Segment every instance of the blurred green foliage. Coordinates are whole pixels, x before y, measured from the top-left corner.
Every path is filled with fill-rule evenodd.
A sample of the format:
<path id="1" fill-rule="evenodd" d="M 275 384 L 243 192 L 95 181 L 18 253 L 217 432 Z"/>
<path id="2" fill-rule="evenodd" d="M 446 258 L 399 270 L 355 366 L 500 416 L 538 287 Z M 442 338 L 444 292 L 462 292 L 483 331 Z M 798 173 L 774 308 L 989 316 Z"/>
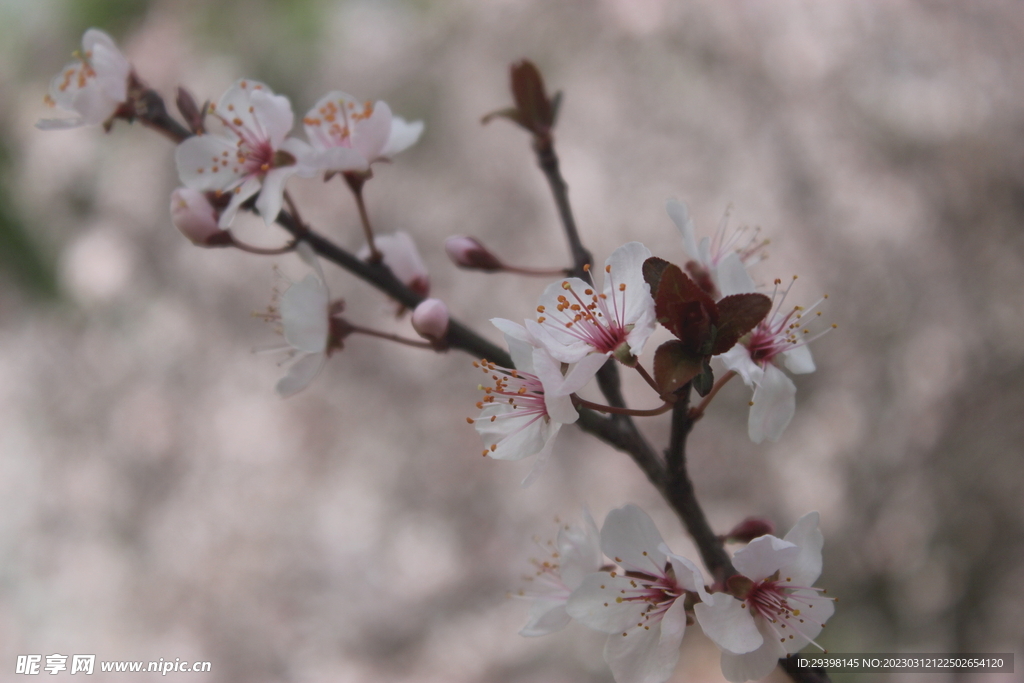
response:
<path id="1" fill-rule="evenodd" d="M 122 36 L 145 15 L 149 8 L 152 0 L 74 0 L 65 4 L 68 25 L 74 35 L 80 35 L 87 29 L 91 27 L 101 28 L 114 36 Z"/>
<path id="2" fill-rule="evenodd" d="M 54 299 L 59 295 L 54 265 L 27 231 L 16 209 L 16 205 L 12 200 L 12 193 L 10 189 L 11 161 L 7 146 L 0 140 L 0 270 L 28 293 L 44 299 Z"/>

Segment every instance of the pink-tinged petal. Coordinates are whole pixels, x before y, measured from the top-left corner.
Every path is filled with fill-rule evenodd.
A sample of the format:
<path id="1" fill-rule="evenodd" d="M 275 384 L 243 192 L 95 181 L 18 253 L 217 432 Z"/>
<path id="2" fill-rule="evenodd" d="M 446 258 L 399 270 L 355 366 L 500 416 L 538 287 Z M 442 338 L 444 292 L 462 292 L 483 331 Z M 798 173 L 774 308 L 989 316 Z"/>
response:
<path id="1" fill-rule="evenodd" d="M 570 623 L 571 619 L 565 609 L 565 600 L 550 600 L 542 598 L 536 598 L 530 608 L 527 624 L 520 630 L 519 634 L 528 637 L 533 637 L 547 635 L 560 630 Z"/>
<path id="2" fill-rule="evenodd" d="M 732 348 L 716 357 L 723 362 L 726 368 L 737 373 L 748 387 L 754 387 L 760 382 L 764 372 L 763 368 L 753 361 L 747 348 L 741 344 L 736 344 Z"/>
<path id="3" fill-rule="evenodd" d="M 491 458 L 503 460 L 518 460 L 540 453 L 548 442 L 557 432 L 560 425 L 539 414 L 530 414 L 514 408 L 506 403 L 487 403 L 474 423 L 474 427 L 481 436 Z M 496 419 L 491 421 L 493 415 Z M 496 448 L 491 450 L 493 444 Z"/>
<path id="4" fill-rule="evenodd" d="M 795 397 L 796 387 L 783 371 L 770 362 L 764 369 L 764 373 L 754 392 L 748 423 L 748 433 L 753 443 L 760 443 L 766 438 L 771 441 L 777 441 L 795 414 Z"/>
<path id="5" fill-rule="evenodd" d="M 652 625 L 646 628 L 634 625 L 630 630 L 608 636 L 604 650 L 604 657 L 610 668 L 617 683 L 663 683 L 670 678 L 678 663 L 680 639 L 662 637 L 662 624 Z"/>
<path id="6" fill-rule="evenodd" d="M 690 216 L 687 205 L 676 200 L 668 200 L 666 203 L 666 209 L 669 216 L 675 224 L 682 236 L 684 249 L 691 259 L 698 259 L 698 251 L 696 239 L 694 222 Z"/>
<path id="7" fill-rule="evenodd" d="M 816 367 L 808 345 L 802 344 L 780 354 L 784 361 L 785 367 L 794 374 L 807 374 L 815 371 Z"/>
<path id="8" fill-rule="evenodd" d="M 301 281 L 290 286 L 282 295 L 280 307 L 281 320 L 286 341 L 293 347 L 306 353 L 319 353 L 326 349 L 329 333 L 329 322 L 328 315 L 329 297 L 327 289 L 322 280 L 310 273 Z"/>
<path id="9" fill-rule="evenodd" d="M 411 236 L 404 232 L 399 231 L 389 235 L 376 236 L 374 240 L 376 246 L 383 256 L 384 263 L 400 281 L 411 287 L 417 282 L 428 283 L 428 275 L 426 267 Z M 368 247 L 364 247 L 360 252 L 360 257 L 365 258 L 370 254 Z"/>
<path id="10" fill-rule="evenodd" d="M 782 578 L 791 578 L 794 585 L 811 587 L 820 575 L 822 568 L 822 560 L 823 536 L 819 528 L 819 513 L 815 511 L 804 514 L 783 539 L 796 545 L 799 550 L 798 556 L 781 566 Z"/>
<path id="11" fill-rule="evenodd" d="M 749 609 L 739 600 L 727 593 L 715 593 L 707 600 L 694 606 L 695 615 L 706 635 L 718 645 L 722 650 L 736 654 L 751 652 L 762 646 L 764 640 Z"/>
<path id="12" fill-rule="evenodd" d="M 418 141 L 424 129 L 423 121 L 406 122 L 402 117 L 392 117 L 391 126 L 388 138 L 379 156 L 388 159 L 410 147 Z"/>
<path id="13" fill-rule="evenodd" d="M 218 225 L 218 219 L 216 211 L 202 192 L 188 188 L 178 188 L 172 192 L 170 210 L 173 224 L 194 244 L 203 245 L 222 232 Z"/>
<path id="14" fill-rule="evenodd" d="M 738 254 L 734 252 L 724 257 L 713 270 L 713 279 L 723 297 L 737 294 L 757 292 L 757 287 Z"/>
<path id="15" fill-rule="evenodd" d="M 252 90 L 250 97 L 250 103 L 253 110 L 252 114 L 258 123 L 259 127 L 275 149 L 279 148 L 294 125 L 294 116 L 290 102 L 286 96 L 275 94 L 267 88 Z"/>
<path id="16" fill-rule="evenodd" d="M 770 576 L 784 566 L 796 560 L 800 553 L 799 549 L 795 544 L 771 535 L 766 535 L 755 539 L 734 554 L 733 563 L 738 572 L 755 582 L 760 581 Z"/>
<path id="17" fill-rule="evenodd" d="M 287 166 L 271 169 L 264 177 L 260 194 L 256 202 L 256 207 L 268 226 L 273 224 L 280 213 L 283 205 L 283 197 L 286 181 L 298 171 L 296 166 Z"/>
<path id="18" fill-rule="evenodd" d="M 723 674 L 730 683 L 742 683 L 749 680 L 759 680 L 769 675 L 778 664 L 778 659 L 787 655 L 785 649 L 781 647 L 777 637 L 772 633 L 765 620 L 758 620 L 758 628 L 764 639 L 763 645 L 754 651 L 743 654 L 732 654 L 724 651 L 721 656 L 721 663 Z"/>
<path id="19" fill-rule="evenodd" d="M 601 531 L 602 549 L 604 553 L 627 570 L 639 571 L 656 576 L 662 575 L 667 558 L 660 549 L 663 540 L 653 521 L 642 509 L 632 503 L 608 513 Z"/>
<path id="20" fill-rule="evenodd" d="M 186 186 L 199 191 L 221 190 L 225 191 L 237 184 L 243 176 L 236 163 L 237 149 L 236 144 L 227 138 L 216 135 L 205 134 L 190 137 L 181 142 L 175 150 L 175 160 L 180 180 Z M 215 164 L 211 161 L 215 158 L 225 158 L 223 152 L 228 153 L 231 164 Z"/>
<path id="21" fill-rule="evenodd" d="M 231 199 L 227 207 L 222 211 L 219 222 L 221 228 L 226 229 L 230 226 L 242 204 L 261 190 L 261 182 L 259 178 L 254 176 L 250 176 L 238 187 L 232 190 Z"/>
<path id="22" fill-rule="evenodd" d="M 362 154 L 371 163 L 380 158 L 391 131 L 392 119 L 391 110 L 385 102 L 377 101 L 372 107 L 372 111 L 367 118 L 350 119 L 350 124 L 353 129 L 352 146 Z M 364 110 L 369 103 L 356 104 L 356 111 L 358 114 L 360 109 Z"/>
<path id="23" fill-rule="evenodd" d="M 577 589 L 573 591 L 566 605 L 567 611 L 573 619 L 592 629 L 609 634 L 620 634 L 642 622 L 647 603 L 638 601 L 617 601 L 625 591 L 632 590 L 631 579 L 622 575 L 613 577 L 608 572 L 596 572 L 585 577 Z"/>
<path id="24" fill-rule="evenodd" d="M 560 575 L 566 587 L 573 590 L 581 585 L 586 576 L 598 571 L 603 563 L 603 555 L 600 548 L 600 535 L 595 522 L 588 509 L 584 508 L 582 527 L 568 526 L 560 529 L 557 541 L 560 558 Z"/>
<path id="25" fill-rule="evenodd" d="M 287 375 L 278 382 L 276 390 L 281 397 L 286 398 L 306 388 L 319 373 L 326 361 L 326 353 L 304 354 L 290 367 Z"/>

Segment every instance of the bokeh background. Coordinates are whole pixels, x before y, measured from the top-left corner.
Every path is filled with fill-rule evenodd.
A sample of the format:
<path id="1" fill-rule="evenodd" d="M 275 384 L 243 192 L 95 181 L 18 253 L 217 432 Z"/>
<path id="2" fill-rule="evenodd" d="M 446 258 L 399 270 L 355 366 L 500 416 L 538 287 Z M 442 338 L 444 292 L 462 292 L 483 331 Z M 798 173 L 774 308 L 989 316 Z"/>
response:
<path id="1" fill-rule="evenodd" d="M 710 235 L 730 203 L 732 224 L 760 226 L 771 239 L 770 257 L 755 268 L 761 282 L 798 275 L 795 304 L 830 294 L 824 315 L 839 328 L 813 345 L 819 371 L 798 378 L 798 413 L 779 443 L 756 446 L 744 434 L 749 390 L 736 381 L 723 391 L 691 438 L 690 462 L 699 497 L 722 532 L 749 514 L 768 516 L 784 531 L 805 511 L 819 509 L 826 541 L 823 585 L 841 600 L 821 642 L 835 652 L 1024 652 L 1024 68 L 1024 9 L 1019 2 L 551 0 L 277 0 L 5 0 L 0 9 L 0 680 L 12 679 L 17 654 L 94 653 L 101 660 L 209 660 L 213 673 L 169 676 L 223 682 L 296 681 L 612 681 L 601 658 L 602 636 L 577 626 L 543 639 L 520 638 L 527 605 L 511 598 L 561 520 L 576 521 L 585 503 L 598 518 L 627 501 L 645 506 L 674 550 L 695 555 L 679 523 L 627 457 L 572 429 L 563 430 L 550 471 L 527 491 L 518 487 L 530 465 L 481 459 L 477 436 L 464 420 L 478 398 L 470 360 L 354 338 L 306 392 L 285 401 L 273 394 L 281 357 L 253 352 L 281 344 L 272 326 L 251 315 L 304 270 L 295 257 L 267 258 L 193 247 L 169 224 L 168 194 L 176 185 L 172 145 L 138 125 L 45 133 L 34 128 L 47 87 L 90 25 L 110 31 L 146 81 L 169 96 L 179 83 L 212 100 L 238 77 L 256 78 L 291 97 L 298 116 L 330 88 L 389 102 L 396 113 L 427 123 L 422 142 L 377 172 L 366 193 L 379 232 L 411 232 L 431 270 L 432 293 L 497 342 L 489 317 L 526 318 L 546 281 L 457 271 L 443 256 L 444 236 L 476 234 L 511 263 L 557 266 L 567 262 L 565 243 L 525 134 L 502 121 L 481 127 L 480 116 L 508 103 L 507 64 L 529 56 L 565 98 L 556 138 L 584 239 L 600 260 L 624 240 L 639 239 L 664 258 L 683 260 L 680 238 L 663 210 L 670 196 L 689 202 L 701 234 Z M 310 222 L 351 250 L 360 248 L 358 215 L 342 184 L 295 180 L 289 185 Z M 342 271 L 328 270 L 329 285 L 362 324 L 409 333 L 385 298 Z M 676 681 L 720 681 L 717 649 L 695 628 L 687 636 Z M 242 228 L 255 243 L 278 244 L 283 236 L 247 217 Z M 642 427 L 659 446 L 667 439 L 667 419 L 649 419 Z M 641 384 L 627 378 L 634 406 L 654 403 Z M 991 675 L 931 680 L 1021 680 Z"/>

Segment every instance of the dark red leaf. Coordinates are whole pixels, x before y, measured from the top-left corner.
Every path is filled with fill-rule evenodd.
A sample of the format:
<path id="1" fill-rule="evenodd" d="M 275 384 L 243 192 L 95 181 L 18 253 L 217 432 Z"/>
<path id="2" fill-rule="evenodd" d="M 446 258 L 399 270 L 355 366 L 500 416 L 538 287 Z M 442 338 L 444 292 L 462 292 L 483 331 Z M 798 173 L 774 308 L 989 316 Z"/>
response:
<path id="1" fill-rule="evenodd" d="M 655 352 L 654 363 L 654 379 L 664 394 L 672 393 L 683 386 L 702 370 L 703 362 L 703 357 L 690 352 L 683 343 L 677 340 L 671 340 L 661 345 Z"/>
<path id="2" fill-rule="evenodd" d="M 716 355 L 724 353 L 734 346 L 741 337 L 751 331 L 767 316 L 771 309 L 772 303 L 770 298 L 763 294 L 753 293 L 731 295 L 724 298 L 717 303 L 719 314 L 717 335 L 710 355 Z"/>
<path id="3" fill-rule="evenodd" d="M 713 329 L 717 324 L 719 313 L 715 302 L 675 264 L 668 264 L 662 271 L 655 300 L 657 320 L 685 344 L 687 349 L 696 354 L 705 354 L 713 341 Z"/>

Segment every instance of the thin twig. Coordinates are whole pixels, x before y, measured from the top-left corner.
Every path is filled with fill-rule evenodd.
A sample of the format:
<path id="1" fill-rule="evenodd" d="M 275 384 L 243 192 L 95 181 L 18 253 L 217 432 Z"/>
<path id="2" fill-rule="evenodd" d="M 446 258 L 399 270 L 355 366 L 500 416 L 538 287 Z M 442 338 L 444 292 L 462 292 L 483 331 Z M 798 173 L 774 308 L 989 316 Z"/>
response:
<path id="1" fill-rule="evenodd" d="M 655 416 L 663 414 L 673 408 L 674 402 L 666 402 L 659 408 L 643 410 L 601 405 L 581 398 L 573 394 L 572 398 L 575 405 L 587 408 L 598 412 L 616 415 L 643 417 Z"/>

